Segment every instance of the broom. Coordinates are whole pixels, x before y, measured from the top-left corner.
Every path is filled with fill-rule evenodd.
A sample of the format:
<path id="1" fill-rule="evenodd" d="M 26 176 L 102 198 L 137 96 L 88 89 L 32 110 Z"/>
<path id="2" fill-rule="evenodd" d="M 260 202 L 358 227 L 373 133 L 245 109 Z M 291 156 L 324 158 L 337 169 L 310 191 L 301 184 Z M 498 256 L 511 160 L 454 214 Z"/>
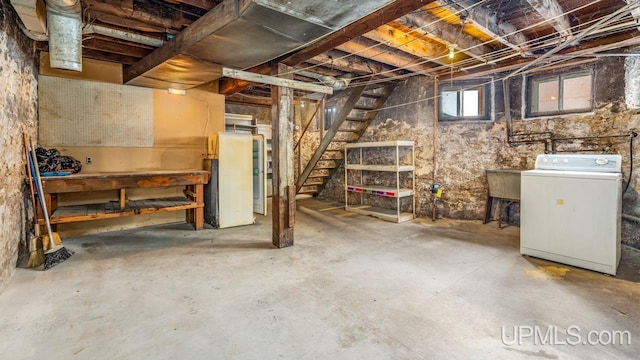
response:
<path id="1" fill-rule="evenodd" d="M 34 237 L 31 238 L 29 242 L 29 248 L 30 254 L 27 266 L 29 268 L 34 268 L 44 264 L 44 253 L 42 247 L 37 245 L 40 238 L 40 228 L 37 222 L 36 209 L 37 205 L 36 205 L 32 173 L 31 168 L 32 170 L 33 165 L 27 142 L 27 134 L 23 132 L 23 141 L 25 153 L 27 160 L 26 166 L 30 190 L 30 196 L 33 208 L 34 216 Z"/>
<path id="2" fill-rule="evenodd" d="M 47 270 L 63 262 L 73 255 L 73 252 L 66 249 L 62 243 L 60 235 L 52 231 L 50 223 L 47 209 L 43 194 L 43 188 L 39 171 L 39 168 L 37 160 L 37 156 L 33 147 L 30 142 L 31 152 L 35 169 L 36 181 L 35 185 L 37 194 L 38 194 L 47 229 L 48 238 L 46 234 L 43 238 L 43 244 L 47 243 L 50 244 L 50 248 L 44 254 L 44 270 Z"/>

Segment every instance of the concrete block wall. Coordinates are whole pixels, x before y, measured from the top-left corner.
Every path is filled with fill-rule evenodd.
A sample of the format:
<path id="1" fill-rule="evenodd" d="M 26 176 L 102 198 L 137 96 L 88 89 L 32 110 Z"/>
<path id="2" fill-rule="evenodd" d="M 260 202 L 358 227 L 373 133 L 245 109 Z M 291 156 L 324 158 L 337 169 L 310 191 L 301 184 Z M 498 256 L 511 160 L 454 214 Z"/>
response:
<path id="1" fill-rule="evenodd" d="M 22 132 L 26 131 L 32 139 L 36 139 L 37 119 L 37 70 L 34 59 L 33 42 L 18 29 L 17 16 L 7 0 L 0 0 L 0 79 L 0 154 L 0 224 L 0 290 L 8 283 L 15 269 L 18 258 L 19 248 L 24 249 L 27 232 L 32 230 L 30 223 L 32 214 L 23 181 L 25 165 L 22 136 Z"/>

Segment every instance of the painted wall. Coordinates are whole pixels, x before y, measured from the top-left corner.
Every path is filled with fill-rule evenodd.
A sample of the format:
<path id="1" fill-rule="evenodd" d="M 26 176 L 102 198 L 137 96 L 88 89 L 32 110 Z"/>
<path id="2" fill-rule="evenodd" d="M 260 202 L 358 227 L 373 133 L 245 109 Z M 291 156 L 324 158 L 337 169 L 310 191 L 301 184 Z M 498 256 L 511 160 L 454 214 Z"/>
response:
<path id="1" fill-rule="evenodd" d="M 485 173 L 486 169 L 532 169 L 537 155 L 545 152 L 544 143 L 528 144 L 511 144 L 507 141 L 502 84 L 496 83 L 494 121 L 474 121 L 439 123 L 434 124 L 434 79 L 416 76 L 397 87 L 385 106 L 399 105 L 420 100 L 416 103 L 381 111 L 359 141 L 412 140 L 416 143 L 417 214 L 423 217 L 431 217 L 432 199 L 428 186 L 435 182 L 442 184 L 444 191 L 443 198 L 436 204 L 439 216 L 460 219 L 483 219 L 488 189 Z M 514 133 L 551 132 L 557 138 L 627 134 L 630 129 L 640 129 L 640 116 L 637 109 L 627 109 L 625 102 L 625 81 L 624 60 L 620 58 L 605 58 L 595 63 L 595 111 L 589 114 L 524 120 L 521 113 L 522 77 L 513 78 L 507 91 L 510 97 Z M 624 196 L 624 212 L 628 215 L 623 222 L 623 242 L 640 248 L 639 233 L 640 228 L 635 220 L 640 216 L 640 204 L 638 192 L 640 188 L 640 164 L 636 159 L 630 185 Z M 623 170 L 626 182 L 629 178 L 630 161 L 628 138 L 591 141 L 570 141 L 559 143 L 557 150 L 575 152 L 607 149 L 612 153 L 620 153 L 623 157 Z M 344 197 L 343 178 L 341 169 L 321 194 L 321 198 L 342 202 Z M 640 139 L 636 139 L 633 144 L 635 159 L 640 150 Z"/>
<path id="2" fill-rule="evenodd" d="M 25 241 L 32 230 L 32 211 L 27 189 L 23 180 L 25 175 L 25 158 L 23 149 L 22 132 L 26 132 L 35 139 L 37 124 L 37 67 L 34 60 L 33 43 L 19 31 L 16 22 L 17 16 L 7 0 L 0 0 L 0 77 L 2 85 L 0 89 L 0 171 L 2 175 L 0 179 L 0 290 L 6 285 L 14 272 L 19 255 L 25 255 Z"/>
<path id="3" fill-rule="evenodd" d="M 154 134 L 154 145 L 150 147 L 112 147 L 60 146 L 56 147 L 64 154 L 75 157 L 83 163 L 82 173 L 132 171 L 198 169 L 203 169 L 203 156 L 206 152 L 206 144 L 207 134 L 224 130 L 224 96 L 213 93 L 207 89 L 191 89 L 185 96 L 171 95 L 163 90 L 153 90 Z M 59 231 L 63 237 L 79 236 L 84 234 L 105 231 L 110 231 L 146 225 L 184 221 L 186 213 L 181 211 L 86 222 L 59 225 Z M 69 76 L 64 72 L 53 70 L 48 67 L 45 54 L 41 59 L 41 74 L 74 78 L 80 81 L 87 80 L 109 82 L 117 84 L 121 82 L 121 66 L 117 65 L 84 59 L 83 73 Z M 100 203 L 117 199 L 116 191 L 66 194 L 60 196 L 58 205 L 66 205 L 84 203 Z M 136 189 L 126 190 L 131 200 L 158 197 L 178 196 L 182 194 L 182 188 L 173 188 Z M 92 157 L 92 164 L 85 164 L 86 157 Z M 136 121 L 136 114 L 131 114 L 130 121 Z"/>

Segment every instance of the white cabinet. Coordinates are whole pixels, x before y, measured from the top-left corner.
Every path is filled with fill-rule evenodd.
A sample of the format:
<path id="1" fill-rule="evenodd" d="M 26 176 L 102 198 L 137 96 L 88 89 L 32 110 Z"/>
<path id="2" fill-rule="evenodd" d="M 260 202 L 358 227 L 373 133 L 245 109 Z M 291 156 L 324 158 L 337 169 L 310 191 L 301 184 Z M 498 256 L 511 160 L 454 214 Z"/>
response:
<path id="1" fill-rule="evenodd" d="M 386 141 L 382 142 L 350 143 L 345 145 L 345 210 L 372 216 L 385 220 L 398 223 L 412 220 L 415 215 L 415 171 L 414 141 Z"/>

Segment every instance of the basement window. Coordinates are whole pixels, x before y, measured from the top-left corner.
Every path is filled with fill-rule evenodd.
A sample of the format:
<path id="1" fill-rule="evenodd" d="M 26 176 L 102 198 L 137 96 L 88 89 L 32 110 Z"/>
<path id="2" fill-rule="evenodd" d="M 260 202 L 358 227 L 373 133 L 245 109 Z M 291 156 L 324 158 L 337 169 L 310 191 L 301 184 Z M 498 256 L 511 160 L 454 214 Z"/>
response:
<path id="1" fill-rule="evenodd" d="M 593 75 L 591 70 L 582 71 L 561 74 L 550 75 L 531 76 L 527 78 L 527 116 L 533 117 L 588 112 L 593 111 Z"/>
<path id="2" fill-rule="evenodd" d="M 439 108 L 438 121 L 444 121 L 475 120 L 491 120 L 491 80 L 481 80 L 483 81 L 463 82 L 444 82 L 439 85 Z"/>

